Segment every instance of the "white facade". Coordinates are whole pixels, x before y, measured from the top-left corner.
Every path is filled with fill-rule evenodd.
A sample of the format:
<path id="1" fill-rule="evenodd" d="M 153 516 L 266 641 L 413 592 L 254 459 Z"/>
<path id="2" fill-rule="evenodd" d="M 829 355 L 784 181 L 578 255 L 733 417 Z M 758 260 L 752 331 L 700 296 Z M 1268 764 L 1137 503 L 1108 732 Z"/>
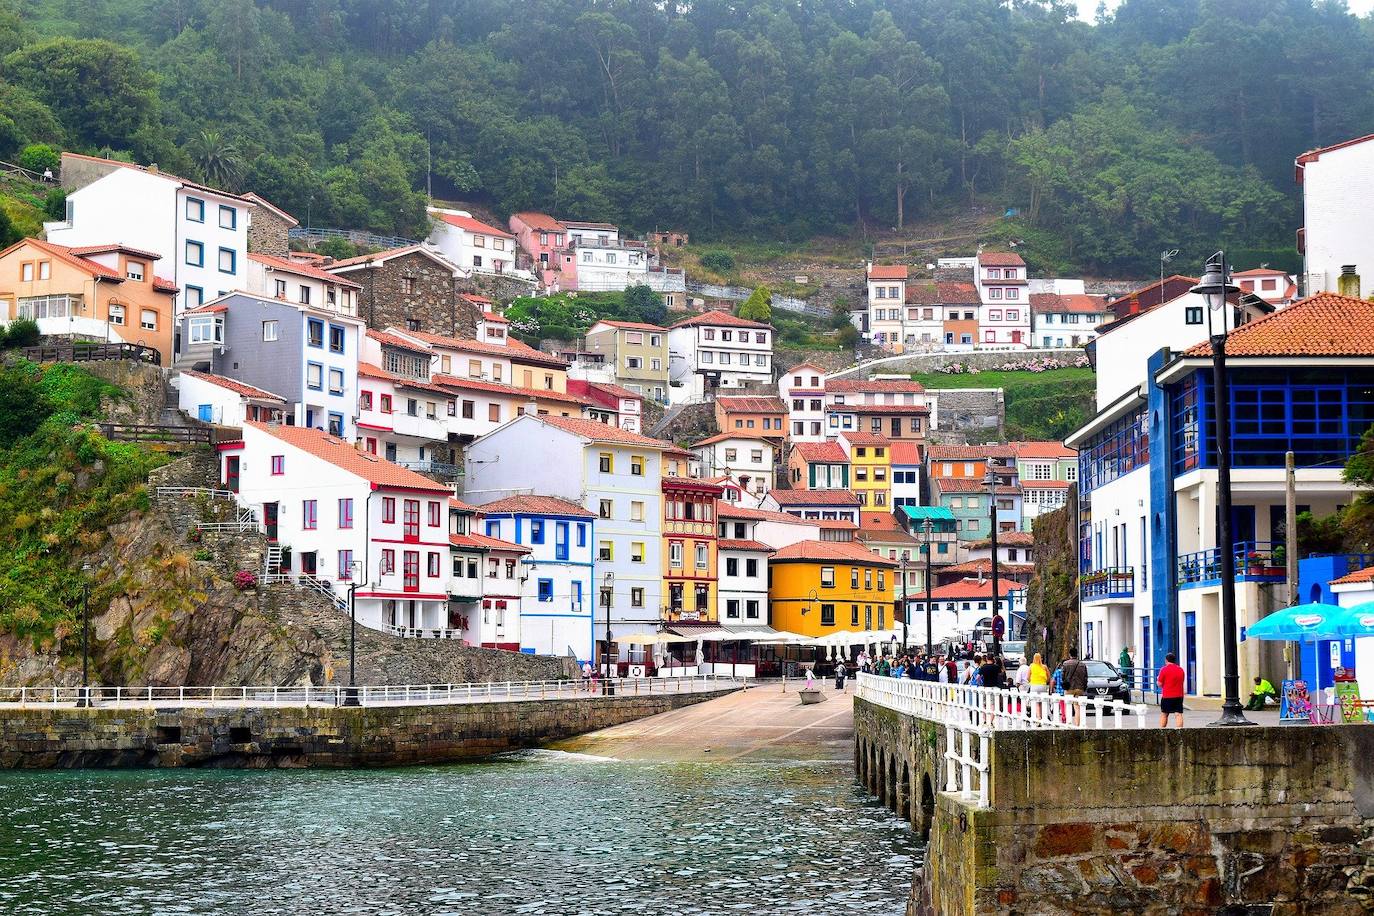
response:
<path id="1" fill-rule="evenodd" d="M 176 315 L 227 292 L 247 287 L 248 231 L 253 205 L 242 198 L 185 182 L 167 174 L 131 166 L 119 168 L 67 196 L 67 219 L 43 224 L 48 242 L 75 247 L 116 242 L 160 254 L 158 273 L 180 286 L 176 302 Z"/>
<path id="2" fill-rule="evenodd" d="M 284 400 L 271 393 L 224 378 L 195 372 L 183 371 L 176 376 L 179 409 L 184 414 L 204 422 L 239 428 L 248 419 L 265 422 L 280 416 L 285 406 Z"/>
<path id="3" fill-rule="evenodd" d="M 732 389 L 755 385 L 772 385 L 773 328 L 759 323 L 746 322 L 724 313 L 714 312 L 701 315 L 672 327 L 669 332 L 670 370 L 670 402 L 674 404 L 696 402 L 704 399 L 706 392 L 712 388 Z"/>
<path id="4" fill-rule="evenodd" d="M 505 231 L 478 221 L 466 211 L 430 207 L 428 213 L 434 220 L 427 242 L 436 248 L 444 258 L 464 270 L 490 274 L 502 274 L 515 273 L 515 261 L 518 245 L 514 236 Z M 518 271 L 519 275 L 526 279 L 532 279 L 528 272 Z"/>
<path id="5" fill-rule="evenodd" d="M 577 289 L 584 291 L 624 290 L 631 286 L 648 284 L 649 252 L 643 243 L 623 242 L 613 238 L 601 242 L 595 235 L 584 234 L 579 241 L 575 234 L 570 233 L 570 245 L 573 249 L 576 260 Z"/>
<path id="6" fill-rule="evenodd" d="M 874 265 L 869 263 L 866 274 L 868 313 L 868 337 L 883 348 L 900 352 L 900 345 L 903 339 L 904 317 L 908 272 L 905 267 L 897 266 Z"/>
<path id="7" fill-rule="evenodd" d="M 747 492 L 760 496 L 772 489 L 775 447 L 770 440 L 741 436 L 719 435 L 693 446 L 692 451 L 700 465 L 704 477 L 728 476 L 738 481 Z"/>
<path id="8" fill-rule="evenodd" d="M 719 539 L 717 543 L 717 590 L 719 598 L 718 619 L 725 626 L 755 625 L 764 626 L 769 623 L 768 583 L 768 550 L 746 545 L 751 541 L 756 541 L 754 530 L 758 522 L 750 520 L 722 519 L 718 524 Z"/>
<path id="9" fill-rule="evenodd" d="M 1332 584 L 1331 589 L 1339 606 L 1345 608 L 1355 607 L 1374 601 L 1374 582 L 1364 581 L 1342 584 Z M 1355 666 L 1356 673 L 1374 671 L 1374 637 L 1354 638 Z M 1361 700 L 1374 700 L 1374 678 L 1364 677 L 1359 680 Z"/>
<path id="10" fill-rule="evenodd" d="M 1035 346 L 1042 348 L 1077 347 L 1097 338 L 1097 325 L 1110 319 L 1110 312 L 1100 314 L 1060 311 L 1037 312 L 1033 313 L 1032 339 Z"/>
<path id="11" fill-rule="evenodd" d="M 1360 278 L 1359 298 L 1374 294 L 1374 213 L 1368 205 L 1374 196 L 1374 136 L 1367 136 L 1338 145 L 1306 153 L 1297 158 L 1297 178 L 1303 196 L 1303 227 L 1300 231 L 1299 248 L 1304 258 L 1303 295 L 1338 290 L 1338 280 L 1344 266 L 1352 264 Z"/>
<path id="12" fill-rule="evenodd" d="M 780 377 L 778 384 L 779 397 L 788 407 L 788 439 L 792 442 L 822 442 L 827 438 L 825 424 L 825 374 L 823 370 L 809 364 L 802 364 L 789 370 Z"/>
<path id="13" fill-rule="evenodd" d="M 520 648 L 547 655 L 568 655 L 584 660 L 593 658 L 593 621 L 596 592 L 591 574 L 594 551 L 593 519 L 566 516 L 501 512 L 488 515 L 478 524 L 484 535 L 521 544 L 530 551 L 513 564 L 509 555 L 489 554 L 484 560 L 483 626 L 491 631 L 491 643 L 503 645 L 518 641 Z M 504 609 L 499 605 L 507 591 L 519 596 L 518 618 L 508 600 Z"/>
<path id="14" fill-rule="evenodd" d="M 980 255 L 974 281 L 980 296 L 978 340 L 978 348 L 999 348 L 1012 349 L 1029 347 L 1032 321 L 1029 298 L 1026 266 L 1019 256 Z"/>
<path id="15" fill-rule="evenodd" d="M 256 294 L 315 307 L 350 316 L 358 315 L 357 304 L 358 284 L 339 276 L 332 275 L 307 265 L 294 264 L 288 260 L 251 253 L 247 260 L 247 276 L 246 291 Z"/>

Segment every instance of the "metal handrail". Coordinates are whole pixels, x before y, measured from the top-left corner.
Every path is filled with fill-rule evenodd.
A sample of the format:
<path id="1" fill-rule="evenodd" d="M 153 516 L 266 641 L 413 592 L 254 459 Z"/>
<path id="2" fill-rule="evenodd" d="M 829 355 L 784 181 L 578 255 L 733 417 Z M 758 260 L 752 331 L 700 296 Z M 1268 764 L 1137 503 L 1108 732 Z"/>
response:
<path id="1" fill-rule="evenodd" d="M 965 724 L 997 730 L 1040 728 L 1078 729 L 1105 728 L 1106 714 L 1112 714 L 1117 729 L 1125 728 L 1125 715 L 1135 714 L 1139 727 L 1144 727 L 1147 708 L 1144 704 L 1130 704 L 1104 697 L 1030 693 L 1007 689 L 917 681 L 859 673 L 856 696 L 893 710 L 936 722 Z M 1096 722 L 1088 725 L 1090 713 Z"/>
<path id="2" fill-rule="evenodd" d="M 156 497 L 196 496 L 203 495 L 213 499 L 235 500 L 236 495 L 233 491 L 199 487 L 180 487 L 158 486 L 155 492 Z"/>
<path id="3" fill-rule="evenodd" d="M 474 702 L 512 702 L 534 700 L 564 700 L 601 696 L 606 686 L 600 678 L 593 680 L 559 680 L 365 686 L 351 687 L 342 685 L 129 687 L 119 686 L 96 686 L 0 687 L 0 706 L 15 705 L 22 707 L 74 706 L 85 696 L 95 707 L 312 706 L 347 706 L 354 695 L 362 706 L 450 705 Z M 680 678 L 613 678 L 611 684 L 615 696 L 635 696 L 691 693 L 724 688 L 748 688 L 748 677 L 712 673 Z"/>

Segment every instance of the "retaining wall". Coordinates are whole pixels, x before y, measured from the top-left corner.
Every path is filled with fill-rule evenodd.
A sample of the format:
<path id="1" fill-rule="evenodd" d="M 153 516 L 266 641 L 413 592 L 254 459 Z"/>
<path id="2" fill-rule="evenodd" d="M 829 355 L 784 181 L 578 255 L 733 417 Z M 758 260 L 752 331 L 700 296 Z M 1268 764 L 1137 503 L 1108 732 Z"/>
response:
<path id="1" fill-rule="evenodd" d="M 914 882 L 908 914 L 1177 914 L 1230 913 L 1251 915 L 1368 913 L 1374 911 L 1374 728 L 1355 726 L 1156 730 L 1050 730 L 997 732 L 991 743 L 990 803 L 986 809 L 940 792 L 944 730 L 932 737 L 932 724 L 855 699 L 855 730 L 860 778 L 889 805 L 923 829 L 926 807 L 902 791 L 904 766 L 917 786 L 928 777 L 933 788 L 925 865 Z M 862 759 L 878 761 L 874 777 L 865 777 Z"/>
<path id="2" fill-rule="evenodd" d="M 732 692 L 734 688 L 694 693 L 438 705 L 349 708 L 254 707 L 248 708 L 33 708 L 0 710 L 0 768 L 159 767 L 367 767 L 439 763 L 487 756 L 510 749 L 534 746 L 692 705 Z"/>

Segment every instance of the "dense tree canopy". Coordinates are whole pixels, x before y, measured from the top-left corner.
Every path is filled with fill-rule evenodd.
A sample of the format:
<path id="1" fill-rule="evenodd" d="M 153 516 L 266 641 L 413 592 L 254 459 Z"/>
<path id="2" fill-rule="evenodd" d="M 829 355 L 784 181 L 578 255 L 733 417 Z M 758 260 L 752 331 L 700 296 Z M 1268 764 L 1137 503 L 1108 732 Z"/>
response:
<path id="1" fill-rule="evenodd" d="M 260 192 L 311 222 L 411 234 L 422 230 L 427 181 L 437 197 L 473 200 L 502 213 L 533 207 L 640 227 L 679 226 L 705 237 L 746 233 L 779 236 L 900 225 L 977 203 L 1018 208 L 1023 231 L 1052 235 L 1063 260 L 1089 268 L 1138 268 L 1152 263 L 1160 248 L 1202 245 L 1290 246 L 1296 214 L 1291 160 L 1305 149 L 1369 132 L 1374 116 L 1374 32 L 1336 0 L 1130 0 L 1094 24 L 1077 21 L 1067 0 L 703 0 L 237 0 L 0 0 L 0 159 L 36 142 L 126 155 Z"/>

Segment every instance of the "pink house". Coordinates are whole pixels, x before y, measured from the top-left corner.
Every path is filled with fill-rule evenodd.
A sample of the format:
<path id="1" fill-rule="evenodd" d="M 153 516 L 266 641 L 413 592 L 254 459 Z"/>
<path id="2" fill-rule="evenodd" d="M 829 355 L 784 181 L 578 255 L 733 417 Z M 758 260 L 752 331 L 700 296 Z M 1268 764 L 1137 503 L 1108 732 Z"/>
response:
<path id="1" fill-rule="evenodd" d="M 510 231 L 516 236 L 519 247 L 531 259 L 530 269 L 535 272 L 545 287 L 571 290 L 576 289 L 576 264 L 570 253 L 564 250 L 567 240 L 567 229 L 565 225 L 547 214 L 527 211 L 513 214 L 509 220 Z"/>

